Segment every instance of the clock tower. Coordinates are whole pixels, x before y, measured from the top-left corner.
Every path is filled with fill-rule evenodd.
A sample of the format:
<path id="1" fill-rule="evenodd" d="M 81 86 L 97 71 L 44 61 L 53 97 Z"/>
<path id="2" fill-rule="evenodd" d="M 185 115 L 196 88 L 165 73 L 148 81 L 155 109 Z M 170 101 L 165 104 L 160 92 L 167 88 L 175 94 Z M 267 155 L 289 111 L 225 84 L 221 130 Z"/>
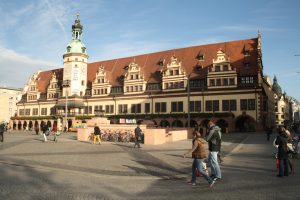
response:
<path id="1" fill-rule="evenodd" d="M 76 95 L 80 96 L 84 96 L 85 94 L 87 83 L 87 65 L 88 55 L 86 51 L 86 47 L 81 40 L 83 27 L 80 23 L 79 14 L 77 14 L 77 18 L 72 26 L 72 39 L 67 46 L 65 54 L 63 56 L 64 69 L 63 70 L 63 85 L 68 86 L 63 88 L 63 96 L 66 96 L 66 94 L 69 96 Z"/>

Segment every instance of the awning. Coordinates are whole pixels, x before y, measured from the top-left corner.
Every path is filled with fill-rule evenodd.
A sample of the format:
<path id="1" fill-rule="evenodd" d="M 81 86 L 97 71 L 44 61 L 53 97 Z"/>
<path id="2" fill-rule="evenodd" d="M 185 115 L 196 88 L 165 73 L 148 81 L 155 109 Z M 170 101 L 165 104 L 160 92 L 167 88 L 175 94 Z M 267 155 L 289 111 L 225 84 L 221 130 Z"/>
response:
<path id="1" fill-rule="evenodd" d="M 84 108 L 85 106 L 83 102 L 80 102 L 68 101 L 67 105 L 69 109 L 70 108 Z M 53 107 L 58 108 L 65 108 L 66 104 L 65 102 L 61 102 L 57 104 Z"/>

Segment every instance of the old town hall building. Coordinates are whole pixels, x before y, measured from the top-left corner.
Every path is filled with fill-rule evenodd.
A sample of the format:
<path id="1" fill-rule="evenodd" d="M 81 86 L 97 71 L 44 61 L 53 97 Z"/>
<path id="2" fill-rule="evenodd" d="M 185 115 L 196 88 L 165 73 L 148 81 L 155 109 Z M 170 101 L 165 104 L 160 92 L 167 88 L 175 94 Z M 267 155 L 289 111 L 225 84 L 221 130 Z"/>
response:
<path id="1" fill-rule="evenodd" d="M 45 122 L 52 124 L 62 119 L 67 118 L 69 128 L 74 121 L 86 121 L 96 115 L 100 114 L 110 119 L 111 123 L 119 123 L 124 119 L 133 119 L 141 123 L 151 123 L 158 127 L 204 127 L 209 119 L 213 118 L 225 131 L 248 131 L 261 130 L 266 126 L 274 123 L 274 96 L 270 84 L 264 79 L 263 72 L 261 45 L 261 38 L 259 32 L 257 38 L 188 47 L 128 57 L 89 63 L 87 49 L 81 39 L 83 28 L 78 17 L 72 26 L 72 41 L 67 45 L 63 60 L 63 68 L 55 69 L 48 71 L 39 71 L 33 75 L 24 88 L 24 93 L 21 100 L 17 104 L 18 110 L 17 114 L 11 121 L 17 129 L 30 129 L 35 125 Z"/>

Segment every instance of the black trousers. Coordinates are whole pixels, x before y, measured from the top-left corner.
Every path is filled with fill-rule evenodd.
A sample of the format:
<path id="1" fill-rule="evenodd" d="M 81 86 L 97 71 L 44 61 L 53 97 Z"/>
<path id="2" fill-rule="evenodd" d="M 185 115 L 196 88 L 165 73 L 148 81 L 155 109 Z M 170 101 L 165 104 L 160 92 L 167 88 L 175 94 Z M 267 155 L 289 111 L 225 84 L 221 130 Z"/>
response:
<path id="1" fill-rule="evenodd" d="M 0 132 L 0 141 L 3 142 L 4 142 L 4 133 L 2 132 Z"/>

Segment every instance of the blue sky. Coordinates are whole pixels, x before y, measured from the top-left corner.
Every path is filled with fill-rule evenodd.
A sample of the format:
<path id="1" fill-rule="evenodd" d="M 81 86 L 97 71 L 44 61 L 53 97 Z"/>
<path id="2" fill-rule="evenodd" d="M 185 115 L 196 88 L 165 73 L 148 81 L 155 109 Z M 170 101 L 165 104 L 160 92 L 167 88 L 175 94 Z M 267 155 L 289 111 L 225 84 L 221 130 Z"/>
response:
<path id="1" fill-rule="evenodd" d="M 287 94 L 300 100 L 300 78 L 300 56 L 294 56 L 295 54 L 300 55 L 300 15 L 298 11 L 300 7 L 300 1 L 294 0 L 258 0 L 246 1 L 232 0 L 222 1 L 188 0 L 184 1 L 168 0 L 80 0 L 73 1 L 67 0 L 11 0 L 0 2 L 0 16 L 1 20 L 0 39 L 0 86 L 17 87 L 23 87 L 31 75 L 39 69 L 45 70 L 62 67 L 62 56 L 71 37 L 71 27 L 78 11 L 80 15 L 80 20 L 84 27 L 83 39 L 90 57 L 89 62 L 153 52 L 174 48 L 251 38 L 257 37 L 257 30 L 261 32 L 262 42 L 264 73 L 272 77 L 277 76 L 278 81 L 282 88 Z"/>

